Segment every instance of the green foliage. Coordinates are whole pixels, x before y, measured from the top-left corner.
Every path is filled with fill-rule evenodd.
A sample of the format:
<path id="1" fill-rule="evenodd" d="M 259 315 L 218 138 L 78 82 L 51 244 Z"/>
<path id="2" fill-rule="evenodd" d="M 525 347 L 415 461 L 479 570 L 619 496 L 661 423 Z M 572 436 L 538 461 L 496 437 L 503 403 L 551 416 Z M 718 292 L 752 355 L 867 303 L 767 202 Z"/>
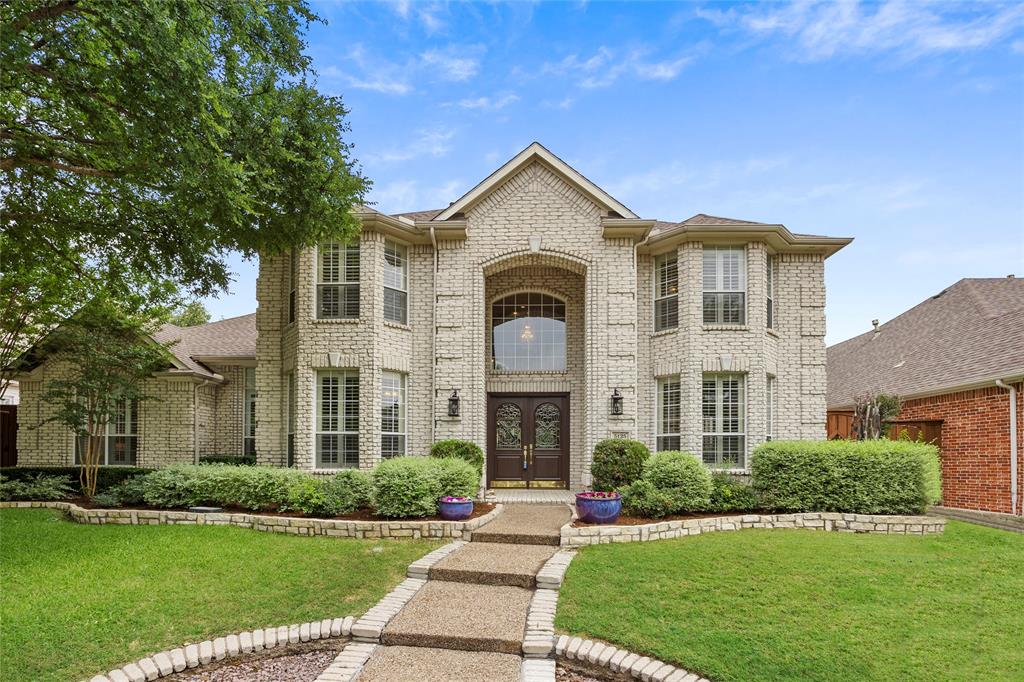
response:
<path id="1" fill-rule="evenodd" d="M 181 306 L 171 314 L 168 320 L 170 323 L 180 327 L 189 327 L 202 325 L 208 323 L 211 318 L 210 313 L 200 301 L 191 301 Z"/>
<path id="2" fill-rule="evenodd" d="M 73 279 L 127 288 L 153 279 L 171 278 L 200 296 L 226 286 L 230 272 L 225 256 L 230 252 L 279 254 L 290 247 L 353 234 L 357 226 L 350 210 L 368 190 L 342 137 L 348 130 L 341 98 L 318 94 L 303 37 L 310 22 L 320 21 L 305 2 L 162 0 L 55 2 L 12 0 L 0 8 L 0 126 L 4 131 L 0 167 L 5 194 L 2 218 L 14 247 L 3 250 L 6 259 L 38 263 L 41 270 L 68 259 Z"/>
<path id="3" fill-rule="evenodd" d="M 592 468 L 594 491 L 612 491 L 635 482 L 641 476 L 644 464 L 650 456 L 649 450 L 641 441 L 614 438 L 599 441 L 594 449 Z"/>
<path id="4" fill-rule="evenodd" d="M 143 482 L 145 502 L 151 506 L 175 508 L 205 505 L 236 507 L 252 510 L 275 510 L 287 504 L 291 485 L 311 476 L 302 472 L 290 469 L 206 464 L 208 465 L 178 465 L 159 470 L 147 475 Z"/>
<path id="5" fill-rule="evenodd" d="M 480 486 L 480 472 L 478 468 L 469 462 L 453 458 L 442 458 L 435 462 L 438 485 L 438 497 L 445 496 L 455 496 L 472 498 L 476 496 Z"/>
<path id="6" fill-rule="evenodd" d="M 642 478 L 650 482 L 654 487 L 668 495 L 672 501 L 672 513 L 699 511 L 707 508 L 712 490 L 712 486 L 710 473 L 695 456 L 689 453 L 673 451 L 665 451 L 654 454 L 644 465 Z"/>
<path id="7" fill-rule="evenodd" d="M 674 512 L 674 500 L 668 493 L 657 488 L 649 480 L 640 479 L 631 484 L 621 487 L 619 491 L 622 497 L 623 507 L 632 514 L 643 517 L 652 518 L 661 518 Z"/>
<path id="8" fill-rule="evenodd" d="M 247 465 L 251 466 L 256 464 L 256 459 L 255 455 L 204 455 L 199 458 L 199 464 L 221 464 L 241 466 L 242 465 Z"/>
<path id="9" fill-rule="evenodd" d="M 115 508 L 121 506 L 122 503 L 119 497 L 111 491 L 98 493 L 90 500 L 95 505 L 104 508 Z"/>
<path id="10" fill-rule="evenodd" d="M 738 477 L 725 472 L 717 471 L 712 473 L 712 491 L 707 511 L 723 513 L 734 512 L 754 511 L 760 507 L 760 503 L 751 485 L 744 482 Z"/>
<path id="11" fill-rule="evenodd" d="M 919 514 L 941 498 L 937 448 L 933 445 L 880 439 L 864 441 L 775 441 L 758 446 L 752 461 L 753 486 L 766 509 L 798 512 L 809 511 L 887 514 Z"/>
<path id="12" fill-rule="evenodd" d="M 328 517 L 349 514 L 367 506 L 369 499 L 369 478 L 365 473 L 355 470 L 348 470 L 330 478 L 308 477 L 296 480 L 289 489 L 286 509 L 299 511 L 309 516 Z"/>
<path id="13" fill-rule="evenodd" d="M 373 489 L 373 505 L 378 515 L 395 518 L 432 516 L 437 513 L 439 498 L 444 495 L 474 497 L 479 485 L 479 473 L 474 465 L 456 458 L 412 457 L 391 458 L 380 463 L 372 473 Z"/>
<path id="14" fill-rule="evenodd" d="M 477 470 L 479 476 L 484 463 L 484 455 L 480 447 L 471 441 L 456 439 L 446 439 L 435 442 L 431 447 L 429 456 L 437 458 L 458 458 L 470 462 Z"/>
<path id="15" fill-rule="evenodd" d="M 8 501 L 15 500 L 27 500 L 42 501 L 66 499 L 74 495 L 74 491 L 64 476 L 49 476 L 41 474 L 32 477 L 19 480 L 10 480 L 0 475 L 0 500 Z"/>
<path id="16" fill-rule="evenodd" d="M 145 495 L 146 485 L 144 476 L 135 476 L 109 488 L 107 492 L 117 498 L 121 506 L 136 506 L 145 504 Z"/>
<path id="17" fill-rule="evenodd" d="M 81 494 L 80 482 L 81 467 L 74 466 L 72 467 L 8 467 L 0 468 L 0 475 L 12 480 L 25 480 L 41 475 L 62 477 L 71 486 L 76 494 Z M 104 491 L 125 481 L 153 471 L 152 469 L 133 467 L 99 467 L 97 481 L 97 491 Z"/>

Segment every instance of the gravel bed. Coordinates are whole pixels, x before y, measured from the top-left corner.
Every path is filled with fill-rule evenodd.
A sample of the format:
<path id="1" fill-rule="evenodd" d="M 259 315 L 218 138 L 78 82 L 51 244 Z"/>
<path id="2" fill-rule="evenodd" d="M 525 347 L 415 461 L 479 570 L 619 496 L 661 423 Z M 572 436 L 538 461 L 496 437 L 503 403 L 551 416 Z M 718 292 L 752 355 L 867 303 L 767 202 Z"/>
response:
<path id="1" fill-rule="evenodd" d="M 345 643 L 341 640 L 328 643 L 320 642 L 274 649 L 258 654 L 237 657 L 172 675 L 164 679 L 174 682 L 312 682 L 329 666 Z"/>
<path id="2" fill-rule="evenodd" d="M 556 682 L 605 682 L 602 679 L 586 675 L 559 664 L 556 668 Z M 613 678 L 604 678 L 608 680 Z"/>

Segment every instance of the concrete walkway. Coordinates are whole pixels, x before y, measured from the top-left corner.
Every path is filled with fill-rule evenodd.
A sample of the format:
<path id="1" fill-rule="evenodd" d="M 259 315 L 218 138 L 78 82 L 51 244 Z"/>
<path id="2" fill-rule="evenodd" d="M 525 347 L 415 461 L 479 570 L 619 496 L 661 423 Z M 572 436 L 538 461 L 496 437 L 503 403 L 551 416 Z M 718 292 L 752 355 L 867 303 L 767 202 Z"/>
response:
<path id="1" fill-rule="evenodd" d="M 359 671 L 355 677 L 331 677 L 330 670 L 319 679 L 355 679 L 361 682 L 425 682 L 460 679 L 484 682 L 554 682 L 555 662 L 548 657 L 552 645 L 536 646 L 553 638 L 554 601 L 543 579 L 539 590 L 537 576 L 549 561 L 557 565 L 563 561 L 558 546 L 559 530 L 572 516 L 568 505 L 507 505 L 496 519 L 473 532 L 471 539 L 431 566 L 426 581 L 383 627 L 377 644 L 364 644 L 346 658 Z"/>

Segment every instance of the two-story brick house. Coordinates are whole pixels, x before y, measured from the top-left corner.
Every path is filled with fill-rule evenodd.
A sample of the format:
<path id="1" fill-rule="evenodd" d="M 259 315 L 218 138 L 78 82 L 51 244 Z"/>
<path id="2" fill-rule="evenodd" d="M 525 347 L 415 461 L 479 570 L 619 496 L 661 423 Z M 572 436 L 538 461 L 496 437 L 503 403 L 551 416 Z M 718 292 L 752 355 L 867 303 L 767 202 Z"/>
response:
<path id="1" fill-rule="evenodd" d="M 639 438 L 653 449 L 683 449 L 697 454 L 710 466 L 745 469 L 751 449 L 768 438 L 825 438 L 824 260 L 851 240 L 791 233 L 785 226 L 697 215 L 680 223 L 643 219 L 535 142 L 445 209 L 392 215 L 361 208 L 362 231 L 357 244 L 329 244 L 261 260 L 250 387 L 221 385 L 225 402 L 235 404 L 260 462 L 321 471 L 347 466 L 373 467 L 384 456 L 426 453 L 431 443 L 444 438 L 472 439 L 487 451 L 486 482 L 490 487 L 584 487 L 590 483 L 590 454 L 598 440 L 613 436 Z M 208 418 L 208 429 L 230 426 Z"/>

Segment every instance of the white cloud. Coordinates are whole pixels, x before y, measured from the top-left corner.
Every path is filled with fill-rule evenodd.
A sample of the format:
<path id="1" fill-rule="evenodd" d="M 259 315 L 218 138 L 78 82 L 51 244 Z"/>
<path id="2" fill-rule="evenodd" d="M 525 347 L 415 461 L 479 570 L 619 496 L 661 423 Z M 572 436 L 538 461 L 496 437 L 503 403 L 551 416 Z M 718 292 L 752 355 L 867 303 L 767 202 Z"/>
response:
<path id="1" fill-rule="evenodd" d="M 547 62 L 541 68 L 541 75 L 572 76 L 578 78 L 577 84 L 584 89 L 593 89 L 611 86 L 623 77 L 633 77 L 640 80 L 652 80 L 667 81 L 675 79 L 685 67 L 693 61 L 693 55 L 679 55 L 670 59 L 656 60 L 649 60 L 649 51 L 638 49 L 620 54 L 605 46 L 600 46 L 589 58 L 573 53 L 556 62 Z"/>
<path id="2" fill-rule="evenodd" d="M 796 59 L 816 61 L 844 55 L 894 52 L 908 59 L 930 54 L 986 48 L 1012 36 L 1024 26 L 1024 4 L 979 3 L 969 5 L 888 0 L 880 4 L 845 0 L 840 2 L 803 1 L 784 5 L 772 4 L 750 5 L 721 10 L 698 10 L 697 15 L 724 29 L 741 30 L 756 36 L 783 36 L 794 47 Z"/>
<path id="3" fill-rule="evenodd" d="M 379 152 L 370 151 L 362 155 L 363 161 L 368 164 L 384 164 L 402 162 L 425 156 L 439 158 L 448 154 L 451 149 L 451 142 L 455 135 L 455 130 L 443 128 L 433 128 L 419 131 L 414 139 L 401 147 L 395 147 Z"/>
<path id="4" fill-rule="evenodd" d="M 459 46 L 440 50 L 436 49 L 425 52 L 420 55 L 422 62 L 432 68 L 440 79 L 459 82 L 467 80 L 477 74 L 479 70 L 479 58 L 474 55 L 482 52 L 482 46 L 463 47 Z"/>
<path id="5" fill-rule="evenodd" d="M 508 93 L 499 97 L 497 96 L 493 97 L 483 96 L 475 98 L 469 98 L 463 99 L 458 102 L 458 106 L 465 109 L 485 110 L 492 111 L 499 110 L 519 100 L 518 96 L 512 93 Z"/>
<path id="6" fill-rule="evenodd" d="M 350 70 L 333 65 L 329 65 L 319 70 L 320 76 L 344 80 L 350 87 L 378 92 L 386 94 L 403 95 L 411 91 L 412 87 L 408 80 L 408 72 L 399 65 L 370 55 L 362 44 L 356 43 L 350 50 L 347 59 L 354 69 Z"/>
<path id="7" fill-rule="evenodd" d="M 369 198 L 375 209 L 387 213 L 393 213 L 432 209 L 445 206 L 456 199 L 467 187 L 461 179 L 448 180 L 435 185 L 424 186 L 420 181 L 412 179 L 398 179 L 383 184 L 379 187 L 374 187 Z"/>

